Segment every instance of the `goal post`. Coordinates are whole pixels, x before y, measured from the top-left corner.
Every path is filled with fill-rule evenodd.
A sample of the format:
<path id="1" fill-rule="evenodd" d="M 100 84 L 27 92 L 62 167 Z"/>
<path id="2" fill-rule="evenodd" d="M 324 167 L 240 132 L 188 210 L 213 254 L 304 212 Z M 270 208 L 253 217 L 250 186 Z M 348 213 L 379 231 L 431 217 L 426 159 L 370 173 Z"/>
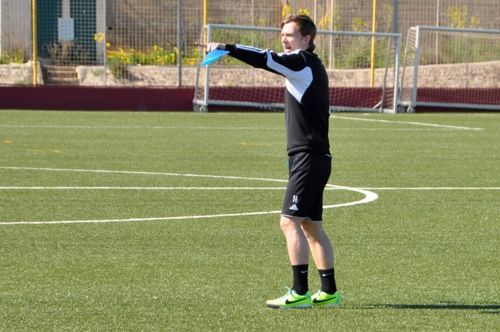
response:
<path id="1" fill-rule="evenodd" d="M 398 74 L 400 47 L 400 34 L 318 30 L 315 40 L 316 52 L 322 60 L 329 76 L 330 94 L 330 111 L 396 112 L 397 107 L 397 97 L 399 78 Z M 282 77 L 264 70 L 251 67 L 231 57 L 225 57 L 207 67 L 200 65 L 205 52 L 201 50 L 197 69 L 193 107 L 195 111 L 206 111 L 221 108 L 246 108 L 270 110 L 280 110 L 284 108 L 285 81 Z M 204 27 L 200 37 L 200 42 L 213 41 L 254 46 L 263 49 L 271 49 L 279 53 L 282 49 L 280 34 L 281 29 L 272 27 L 247 26 L 218 24 L 209 24 Z"/>
<path id="2" fill-rule="evenodd" d="M 500 81 L 497 76 L 500 71 L 500 30 L 450 28 L 444 27 L 420 26 L 409 28 L 407 36 L 401 75 L 400 91 L 398 105 L 403 109 L 413 113 L 417 108 L 444 109 L 500 110 Z"/>

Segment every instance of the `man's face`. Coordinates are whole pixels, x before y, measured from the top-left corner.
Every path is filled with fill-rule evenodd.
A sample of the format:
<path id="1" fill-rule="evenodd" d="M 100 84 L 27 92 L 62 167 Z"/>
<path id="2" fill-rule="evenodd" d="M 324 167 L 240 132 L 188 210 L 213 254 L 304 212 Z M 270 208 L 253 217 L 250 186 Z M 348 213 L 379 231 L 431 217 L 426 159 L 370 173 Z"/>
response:
<path id="1" fill-rule="evenodd" d="M 298 49 L 304 49 L 304 50 L 308 48 L 311 37 L 310 35 L 303 36 L 300 31 L 298 25 L 294 22 L 290 22 L 283 25 L 281 32 L 281 41 L 284 49 L 284 53 L 288 53 Z"/>

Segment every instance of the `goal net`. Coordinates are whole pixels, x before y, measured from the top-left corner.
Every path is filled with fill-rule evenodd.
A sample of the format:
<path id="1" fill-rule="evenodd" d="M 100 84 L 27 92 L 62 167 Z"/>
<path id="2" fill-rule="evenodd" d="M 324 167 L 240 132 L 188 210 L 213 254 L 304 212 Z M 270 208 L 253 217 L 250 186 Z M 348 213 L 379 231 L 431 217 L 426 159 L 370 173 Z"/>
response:
<path id="1" fill-rule="evenodd" d="M 500 110 L 500 81 L 497 76 L 500 71 L 500 30 L 467 29 L 421 26 L 409 28 L 407 36 L 403 67 L 401 75 L 401 88 L 399 104 L 404 109 L 412 113 L 417 108 L 440 109 L 444 108 L 457 109 Z"/>
<path id="2" fill-rule="evenodd" d="M 315 40 L 316 52 L 322 60 L 328 73 L 330 82 L 330 111 L 365 111 L 377 112 L 384 111 L 395 112 L 397 104 L 396 93 L 398 89 L 398 75 L 400 40 L 400 34 L 327 31 L 319 30 Z M 195 93 L 193 103 L 195 111 L 206 111 L 210 109 L 231 108 L 251 108 L 277 110 L 284 108 L 284 78 L 261 69 L 255 69 L 231 57 L 225 57 L 207 67 L 200 65 L 204 52 L 200 51 L 200 57 L 197 70 Z M 200 42 L 213 41 L 254 46 L 263 49 L 271 49 L 277 52 L 282 52 L 280 29 L 267 27 L 209 24 L 202 31 Z"/>

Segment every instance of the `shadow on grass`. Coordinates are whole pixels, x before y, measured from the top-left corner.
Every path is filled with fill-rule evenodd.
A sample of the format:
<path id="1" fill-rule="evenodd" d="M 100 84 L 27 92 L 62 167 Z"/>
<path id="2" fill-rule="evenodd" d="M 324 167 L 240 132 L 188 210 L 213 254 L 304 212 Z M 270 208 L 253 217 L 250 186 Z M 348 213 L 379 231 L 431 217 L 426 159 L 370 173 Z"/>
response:
<path id="1" fill-rule="evenodd" d="M 363 309 L 404 309 L 427 310 L 474 310 L 479 311 L 483 313 L 494 314 L 500 314 L 500 304 L 463 304 L 447 302 L 443 303 L 431 304 L 383 304 L 365 305 L 360 307 Z"/>

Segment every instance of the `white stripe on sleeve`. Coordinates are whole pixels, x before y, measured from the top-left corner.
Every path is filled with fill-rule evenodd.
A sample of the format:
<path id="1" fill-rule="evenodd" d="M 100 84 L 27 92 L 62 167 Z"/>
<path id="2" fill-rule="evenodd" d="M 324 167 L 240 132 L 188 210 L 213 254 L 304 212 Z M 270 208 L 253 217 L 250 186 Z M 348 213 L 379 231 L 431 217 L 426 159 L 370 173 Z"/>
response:
<path id="1" fill-rule="evenodd" d="M 299 71 L 295 71 L 283 65 L 276 62 L 272 57 L 269 51 L 266 52 L 268 53 L 267 60 L 267 66 L 272 69 L 285 76 L 286 78 L 286 87 L 289 92 L 300 102 L 305 92 L 312 82 L 313 76 L 311 68 L 307 66 Z"/>

